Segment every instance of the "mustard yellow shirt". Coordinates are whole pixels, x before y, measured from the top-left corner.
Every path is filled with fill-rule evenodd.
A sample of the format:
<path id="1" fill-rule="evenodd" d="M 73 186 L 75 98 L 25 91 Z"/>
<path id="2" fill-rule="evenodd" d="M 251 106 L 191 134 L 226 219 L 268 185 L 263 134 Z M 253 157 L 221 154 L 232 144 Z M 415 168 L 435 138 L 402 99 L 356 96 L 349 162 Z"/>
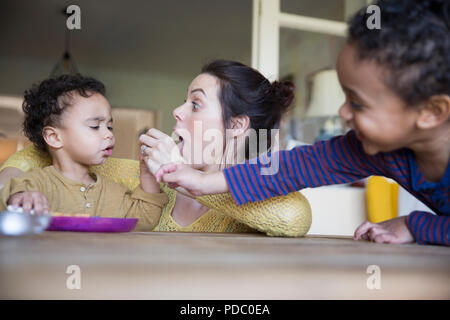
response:
<path id="1" fill-rule="evenodd" d="M 5 186 L 0 192 L 0 210 L 6 209 L 7 201 L 10 195 L 20 192 L 29 191 L 37 191 L 42 193 L 47 197 L 51 211 L 66 213 L 83 213 L 92 216 L 123 218 L 139 218 L 135 230 L 142 231 L 151 231 L 159 221 L 162 209 L 166 204 L 168 200 L 166 193 L 151 194 L 146 192 L 139 186 L 132 192 L 126 187 L 102 176 L 91 174 L 96 181 L 87 186 L 83 183 L 70 180 L 57 171 L 53 165 L 43 168 L 35 168 L 9 180 Z"/>
<path id="2" fill-rule="evenodd" d="M 190 225 L 183 227 L 176 223 L 172 217 L 172 213 L 176 199 L 177 191 L 169 188 L 166 184 L 160 184 L 161 191 L 168 195 L 168 203 L 162 208 L 161 217 L 153 231 L 204 232 L 263 232 L 271 236 L 282 236 L 297 237 L 305 235 L 308 231 L 312 222 L 311 208 L 306 198 L 299 192 L 294 192 L 285 196 L 281 196 L 237 206 L 229 193 L 209 195 L 195 198 L 198 202 L 211 209 Z M 102 165 L 90 167 L 90 171 L 100 176 L 107 177 L 118 183 L 125 185 L 128 189 L 133 190 L 139 185 L 139 162 L 135 160 L 112 158 L 108 158 Z M 35 168 L 44 167 L 51 164 L 51 160 L 48 154 L 39 150 L 31 145 L 11 156 L 3 165 L 0 170 L 6 167 L 13 167 L 25 171 Z"/>
<path id="3" fill-rule="evenodd" d="M 163 208 L 159 223 L 157 225 L 154 231 L 161 231 L 168 232 L 166 231 L 189 232 L 231 232 L 238 233 L 257 232 L 257 230 L 252 228 L 244 223 L 242 223 L 228 215 L 224 214 L 217 210 L 209 210 L 188 226 L 181 226 L 173 219 L 172 214 L 178 192 L 170 188 L 165 184 L 161 184 L 161 190 L 168 195 L 168 204 Z M 201 203 L 209 207 L 207 204 Z M 198 202 L 199 197 L 197 197 Z"/>

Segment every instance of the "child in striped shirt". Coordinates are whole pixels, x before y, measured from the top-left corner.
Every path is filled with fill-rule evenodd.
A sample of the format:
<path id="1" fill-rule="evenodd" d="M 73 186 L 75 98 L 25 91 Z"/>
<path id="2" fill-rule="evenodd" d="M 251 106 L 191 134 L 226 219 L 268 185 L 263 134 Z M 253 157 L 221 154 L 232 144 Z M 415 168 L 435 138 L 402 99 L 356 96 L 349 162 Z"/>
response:
<path id="1" fill-rule="evenodd" d="M 347 99 L 338 111 L 351 129 L 347 134 L 306 146 L 261 156 L 255 161 L 247 161 L 219 172 L 209 174 L 197 171 L 185 164 L 168 164 L 161 167 L 156 175 L 158 181 L 166 182 L 175 187 L 182 187 L 194 195 L 230 192 L 238 205 L 251 201 L 258 201 L 309 187 L 352 182 L 373 175 L 385 176 L 393 179 L 432 209 L 437 215 L 417 210 L 405 216 L 385 221 L 377 224 L 366 222 L 357 228 L 354 238 L 384 243 L 407 243 L 416 241 L 420 244 L 437 244 L 450 245 L 450 205 L 449 201 L 450 169 L 449 165 L 450 151 L 450 7 L 448 1 L 430 0 L 381 0 L 376 3 L 381 13 L 381 29 L 369 29 L 366 24 L 369 15 L 364 7 L 350 21 L 348 41 L 340 53 L 337 64 L 337 73 Z M 270 167 L 276 162 L 279 169 L 271 174 L 262 174 L 262 169 Z"/>

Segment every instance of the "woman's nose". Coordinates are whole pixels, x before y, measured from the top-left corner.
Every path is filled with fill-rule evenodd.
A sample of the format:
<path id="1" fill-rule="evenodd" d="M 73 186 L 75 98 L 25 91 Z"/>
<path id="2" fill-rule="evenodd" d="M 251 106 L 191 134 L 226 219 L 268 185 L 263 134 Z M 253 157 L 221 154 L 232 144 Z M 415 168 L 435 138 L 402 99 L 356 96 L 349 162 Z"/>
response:
<path id="1" fill-rule="evenodd" d="M 183 108 L 183 105 L 180 106 L 174 109 L 173 114 L 173 118 L 174 116 L 175 120 L 180 121 L 184 120 L 185 116 Z"/>

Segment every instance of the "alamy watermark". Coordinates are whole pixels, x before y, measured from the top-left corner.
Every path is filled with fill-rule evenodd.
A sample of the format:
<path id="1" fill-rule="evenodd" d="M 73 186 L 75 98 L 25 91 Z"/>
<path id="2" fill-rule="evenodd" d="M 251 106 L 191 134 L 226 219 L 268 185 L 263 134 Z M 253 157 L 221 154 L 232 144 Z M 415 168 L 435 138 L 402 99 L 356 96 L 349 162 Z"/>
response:
<path id="1" fill-rule="evenodd" d="M 81 288 L 81 268 L 77 265 L 69 265 L 66 269 L 66 274 L 70 274 L 69 275 L 66 280 L 66 288 L 70 290 L 74 290 L 75 289 L 80 290 Z"/>
<path id="2" fill-rule="evenodd" d="M 367 28 L 371 30 L 376 29 L 381 29 L 381 10 L 379 6 L 375 5 L 369 5 L 366 9 L 366 13 L 371 15 L 366 19 L 366 24 Z"/>
<path id="3" fill-rule="evenodd" d="M 168 138 L 174 141 L 167 142 L 171 149 L 159 149 L 154 146 L 149 152 L 145 146 L 142 153 L 166 152 L 170 157 L 171 162 L 177 162 L 182 158 L 183 162 L 190 165 L 218 165 L 226 167 L 244 163 L 248 160 L 249 163 L 258 165 L 261 175 L 272 175 L 278 173 L 279 169 L 280 132 L 279 129 L 262 129 L 256 130 L 252 128 L 247 129 L 244 134 L 233 136 L 234 130 L 229 128 L 224 131 L 214 128 L 209 128 L 203 131 L 203 125 L 202 121 L 194 121 L 193 132 L 185 129 L 179 129 Z"/>
<path id="4" fill-rule="evenodd" d="M 69 15 L 66 21 L 66 25 L 69 30 L 73 30 L 75 29 L 80 30 L 81 28 L 81 8 L 77 5 L 69 5 L 66 9 L 66 13 Z"/>
<path id="5" fill-rule="evenodd" d="M 366 270 L 366 273 L 371 275 L 368 278 L 366 282 L 367 288 L 370 290 L 380 290 L 381 288 L 381 268 L 377 265 L 369 265 Z"/>

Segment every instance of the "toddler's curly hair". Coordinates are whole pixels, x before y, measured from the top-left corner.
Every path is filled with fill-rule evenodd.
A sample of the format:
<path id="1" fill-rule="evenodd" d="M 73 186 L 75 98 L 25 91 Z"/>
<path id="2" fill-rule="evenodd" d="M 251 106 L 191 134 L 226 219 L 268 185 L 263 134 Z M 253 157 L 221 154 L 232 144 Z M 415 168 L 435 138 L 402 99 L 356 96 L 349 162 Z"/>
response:
<path id="1" fill-rule="evenodd" d="M 26 137 L 39 149 L 43 151 L 47 151 L 47 145 L 42 134 L 43 128 L 47 126 L 59 126 L 61 116 L 66 108 L 71 105 L 72 94 L 76 93 L 83 97 L 89 97 L 93 94 L 97 93 L 105 95 L 105 86 L 99 81 L 93 78 L 78 74 L 74 75 L 62 75 L 58 77 L 47 79 L 39 83 L 34 85 L 24 93 L 24 101 L 22 106 L 25 116 L 23 124 L 23 130 Z"/>
<path id="2" fill-rule="evenodd" d="M 360 59 L 374 60 L 387 71 L 387 80 L 385 84 L 395 92 L 410 106 L 426 101 L 433 95 L 443 94 L 450 95 L 450 1 L 446 0 L 380 0 L 375 3 L 380 9 L 381 19 L 381 29 L 369 29 L 366 24 L 367 20 L 372 14 L 366 12 L 366 8 L 361 9 L 349 20 L 349 42 L 356 45 Z"/>

